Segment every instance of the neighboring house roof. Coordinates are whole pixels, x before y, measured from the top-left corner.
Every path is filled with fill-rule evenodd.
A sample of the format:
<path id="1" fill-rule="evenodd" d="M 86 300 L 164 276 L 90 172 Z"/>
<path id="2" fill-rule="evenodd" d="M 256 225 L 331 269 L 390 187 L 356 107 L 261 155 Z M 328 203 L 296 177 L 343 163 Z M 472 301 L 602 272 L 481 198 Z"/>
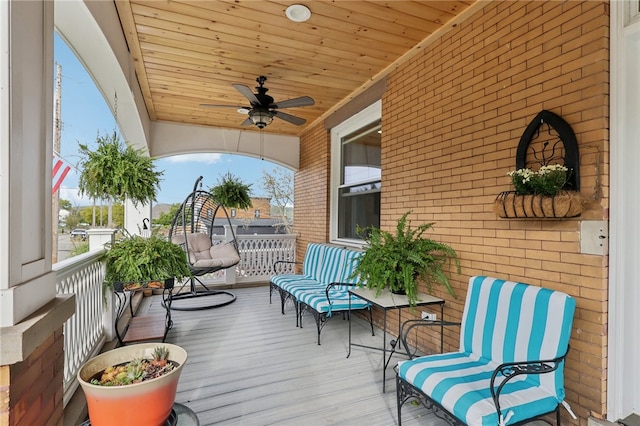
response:
<path id="1" fill-rule="evenodd" d="M 169 212 L 171 208 L 171 204 L 161 203 L 157 204 L 152 205 L 152 219 L 157 219 L 159 218 L 161 214 Z"/>

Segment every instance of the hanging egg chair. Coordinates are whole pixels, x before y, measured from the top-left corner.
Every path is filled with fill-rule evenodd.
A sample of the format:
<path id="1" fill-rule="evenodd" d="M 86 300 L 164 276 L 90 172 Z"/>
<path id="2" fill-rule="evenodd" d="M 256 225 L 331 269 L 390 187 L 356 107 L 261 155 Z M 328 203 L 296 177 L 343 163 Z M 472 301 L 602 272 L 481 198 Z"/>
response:
<path id="1" fill-rule="evenodd" d="M 211 193 L 197 188 L 202 186 L 200 176 L 196 181 L 192 192 L 187 196 L 174 216 L 169 232 L 169 240 L 183 248 L 187 256 L 188 266 L 192 275 L 173 296 L 170 309 L 187 311 L 209 309 L 227 305 L 235 301 L 236 296 L 228 291 L 209 289 L 199 277 L 236 266 L 241 261 L 234 231 L 228 214 L 224 206 L 220 204 Z M 213 296 L 214 302 L 206 304 L 195 304 L 180 303 L 181 300 L 196 298 Z M 223 228 L 227 224 L 231 240 L 224 236 L 225 232 L 221 232 L 222 236 L 216 234 L 215 230 Z"/>

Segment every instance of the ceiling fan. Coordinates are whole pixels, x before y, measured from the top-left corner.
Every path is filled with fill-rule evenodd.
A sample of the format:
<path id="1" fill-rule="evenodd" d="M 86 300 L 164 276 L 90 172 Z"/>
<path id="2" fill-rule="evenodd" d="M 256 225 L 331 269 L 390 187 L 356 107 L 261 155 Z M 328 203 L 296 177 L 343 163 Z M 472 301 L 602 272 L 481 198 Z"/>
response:
<path id="1" fill-rule="evenodd" d="M 254 94 L 248 86 L 236 83 L 231 85 L 250 101 L 250 106 L 223 105 L 201 104 L 200 107 L 217 108 L 235 108 L 241 113 L 248 114 L 248 118 L 241 124 L 245 126 L 253 124 L 262 129 L 271 123 L 274 116 L 295 125 L 301 125 L 305 123 L 305 119 L 298 117 L 279 111 L 279 109 L 308 106 L 314 105 L 314 100 L 308 96 L 304 96 L 286 100 L 279 102 L 274 102 L 274 98 L 266 94 L 268 90 L 264 85 L 267 79 L 264 75 L 255 79 L 260 86 L 256 86 L 257 93 Z"/>

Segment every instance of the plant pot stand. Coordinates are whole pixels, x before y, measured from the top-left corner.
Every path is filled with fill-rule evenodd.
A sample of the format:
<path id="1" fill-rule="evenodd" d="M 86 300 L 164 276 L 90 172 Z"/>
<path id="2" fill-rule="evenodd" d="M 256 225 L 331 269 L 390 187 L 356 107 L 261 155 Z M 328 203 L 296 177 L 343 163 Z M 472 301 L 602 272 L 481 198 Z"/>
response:
<path id="1" fill-rule="evenodd" d="M 175 403 L 172 408 L 171 413 L 169 417 L 162 426 L 200 426 L 199 420 L 195 412 L 188 407 L 184 405 L 179 403 Z M 87 420 L 83 422 L 78 426 L 91 426 L 91 420 Z"/>
<path id="2" fill-rule="evenodd" d="M 128 283 L 118 282 L 114 283 L 114 293 L 118 301 L 118 307 L 116 312 L 115 327 L 116 335 L 121 346 L 134 342 L 155 341 L 160 341 L 165 342 L 168 331 L 172 328 L 173 323 L 171 317 L 171 313 L 170 309 L 172 301 L 172 295 L 174 284 L 174 278 L 165 280 L 160 286 L 155 285 L 159 281 L 148 281 L 136 283 Z M 134 293 L 149 290 L 154 288 L 162 288 L 162 306 L 165 307 L 165 315 L 141 316 L 136 316 L 133 311 L 133 307 L 132 302 Z M 127 305 L 131 317 L 129 322 L 122 332 L 120 323 L 127 308 Z"/>

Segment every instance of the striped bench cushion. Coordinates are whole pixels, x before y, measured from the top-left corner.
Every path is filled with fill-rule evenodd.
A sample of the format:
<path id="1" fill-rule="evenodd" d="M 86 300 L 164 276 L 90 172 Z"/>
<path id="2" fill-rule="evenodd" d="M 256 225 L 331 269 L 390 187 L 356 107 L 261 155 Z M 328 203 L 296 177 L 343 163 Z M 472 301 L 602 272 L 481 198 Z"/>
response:
<path id="1" fill-rule="evenodd" d="M 349 309 L 349 296 L 348 291 L 353 286 L 337 285 L 330 289 L 331 304 L 327 299 L 325 290 L 329 284 L 334 283 L 357 284 L 359 279 L 350 277 L 363 253 L 359 251 L 340 247 L 336 247 L 324 244 L 310 243 L 307 248 L 303 264 L 303 274 L 286 274 L 271 276 L 271 283 L 277 286 L 292 296 L 297 300 L 306 304 L 320 313 L 324 313 L 330 316 L 332 311 L 344 311 Z M 369 304 L 361 299 L 352 296 L 351 308 L 355 310 L 369 308 Z"/>
<path id="2" fill-rule="evenodd" d="M 320 289 L 324 290 L 326 288 L 326 284 L 318 282 L 318 281 L 305 275 L 280 275 L 272 278 L 271 282 L 292 295 L 296 290 L 303 289 Z"/>
<path id="3" fill-rule="evenodd" d="M 499 421 L 489 388 L 489 383 L 492 372 L 500 363 L 542 360 L 549 360 L 562 356 L 567 352 L 575 307 L 575 300 L 564 293 L 534 286 L 486 277 L 471 277 L 462 319 L 460 345 L 460 352 L 428 356 L 398 363 L 398 376 L 419 389 L 468 425 L 496 425 Z M 510 424 L 552 411 L 564 400 L 564 363 L 555 372 L 539 375 L 521 375 L 509 381 L 502 390 L 500 402 L 505 424 Z"/>
<path id="4" fill-rule="evenodd" d="M 314 291 L 307 289 L 294 292 L 294 296 L 299 301 L 305 304 L 320 313 L 326 313 L 328 317 L 334 312 L 345 311 L 349 310 L 349 298 L 351 298 L 351 310 L 368 309 L 371 304 L 357 297 L 349 295 L 348 291 L 344 290 L 330 290 L 330 303 L 324 290 L 318 291 Z"/>
<path id="5" fill-rule="evenodd" d="M 353 250 L 345 250 L 341 273 L 337 281 L 343 283 L 354 284 L 358 284 L 360 281 L 358 277 L 351 277 L 358 263 L 361 259 L 364 253 L 364 252 Z M 354 288 L 345 286 L 343 289 Z"/>
<path id="6" fill-rule="evenodd" d="M 302 274 L 313 278 L 317 278 L 320 274 L 320 269 L 322 264 L 324 251 L 326 247 L 326 245 L 315 243 L 309 243 L 304 257 L 302 270 Z"/>
<path id="7" fill-rule="evenodd" d="M 343 267 L 344 261 L 344 253 L 348 250 L 340 247 L 325 246 L 322 258 L 322 262 L 320 266 L 318 275 L 311 277 L 320 282 L 328 284 L 339 281 Z"/>
<path id="8" fill-rule="evenodd" d="M 326 287 L 329 284 L 338 282 L 355 284 L 359 281 L 355 278 L 350 277 L 358 261 L 363 254 L 359 251 L 338 247 L 330 246 L 325 244 L 309 243 L 305 255 L 302 274 L 289 274 L 275 275 L 271 277 L 271 283 L 290 293 L 297 288 L 313 288 L 317 285 Z M 346 290 L 350 287 L 344 286 L 340 288 Z"/>

